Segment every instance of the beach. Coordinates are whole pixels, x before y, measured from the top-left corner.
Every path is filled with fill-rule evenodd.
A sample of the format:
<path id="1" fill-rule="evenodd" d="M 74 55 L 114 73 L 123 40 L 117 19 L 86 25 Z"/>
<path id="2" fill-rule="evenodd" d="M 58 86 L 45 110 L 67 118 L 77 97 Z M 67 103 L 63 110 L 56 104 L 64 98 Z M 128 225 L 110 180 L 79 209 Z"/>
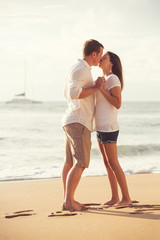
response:
<path id="1" fill-rule="evenodd" d="M 160 235 L 160 193 L 159 189 L 160 181 L 160 173 L 154 174 L 140 174 L 126 175 L 131 197 L 133 202 L 133 207 L 128 207 L 120 208 L 104 206 L 103 203 L 110 199 L 111 195 L 107 176 L 86 177 L 82 177 L 77 189 L 75 199 L 85 204 L 89 208 L 85 211 L 77 212 L 62 211 L 63 193 L 61 178 L 54 178 L 49 180 L 8 182 L 0 183 L 0 240 L 51 240 L 74 239 L 79 240 L 86 239 L 101 240 L 105 239 L 110 240 L 138 240 L 142 239 L 149 240 L 158 240 Z"/>

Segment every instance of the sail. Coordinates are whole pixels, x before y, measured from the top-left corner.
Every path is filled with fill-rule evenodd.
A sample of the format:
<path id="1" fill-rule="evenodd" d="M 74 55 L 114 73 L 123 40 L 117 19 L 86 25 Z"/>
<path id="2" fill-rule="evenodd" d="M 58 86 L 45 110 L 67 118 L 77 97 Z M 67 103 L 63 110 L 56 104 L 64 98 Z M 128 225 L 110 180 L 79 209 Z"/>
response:
<path id="1" fill-rule="evenodd" d="M 41 103 L 41 101 L 39 101 L 28 99 L 26 97 L 26 92 L 27 76 L 27 61 L 25 58 L 25 67 L 24 71 L 25 69 L 24 84 L 24 89 L 23 91 L 25 92 L 18 94 L 17 94 L 14 96 L 16 97 L 11 100 L 6 102 L 7 103 L 23 104 L 31 103 L 35 104 L 33 103 Z"/>

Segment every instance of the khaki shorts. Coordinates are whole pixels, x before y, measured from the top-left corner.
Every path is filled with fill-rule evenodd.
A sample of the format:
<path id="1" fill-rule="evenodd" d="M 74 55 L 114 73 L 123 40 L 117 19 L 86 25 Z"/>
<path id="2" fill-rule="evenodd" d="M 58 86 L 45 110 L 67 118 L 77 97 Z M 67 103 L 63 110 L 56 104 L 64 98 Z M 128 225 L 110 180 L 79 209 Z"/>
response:
<path id="1" fill-rule="evenodd" d="M 76 164 L 79 168 L 80 167 L 88 168 L 90 160 L 91 140 L 91 132 L 86 127 L 79 123 L 72 123 L 63 127 L 64 131 L 66 135 L 66 157 L 65 162 L 68 163 L 73 164 L 76 160 Z"/>

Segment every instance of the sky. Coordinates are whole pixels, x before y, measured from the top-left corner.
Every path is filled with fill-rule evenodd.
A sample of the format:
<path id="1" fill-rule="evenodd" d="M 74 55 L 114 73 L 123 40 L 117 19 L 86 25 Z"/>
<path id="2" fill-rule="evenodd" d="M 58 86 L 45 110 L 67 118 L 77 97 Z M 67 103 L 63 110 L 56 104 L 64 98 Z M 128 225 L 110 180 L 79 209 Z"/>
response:
<path id="1" fill-rule="evenodd" d="M 28 98 L 45 101 L 64 101 L 63 91 L 66 75 L 72 65 L 77 62 L 77 58 L 82 58 L 82 48 L 85 41 L 89 39 L 96 39 L 104 45 L 104 53 L 108 50 L 117 54 L 120 58 L 122 62 L 124 77 L 123 101 L 160 101 L 160 25 L 160 13 L 159 15 L 160 4 L 160 0 L 64 0 L 0 0 L 0 101 L 6 101 L 12 99 L 15 94 L 23 93 L 25 76 L 27 80 L 26 89 L 26 94 Z M 93 78 L 95 79 L 102 74 L 98 67 L 92 67 Z"/>

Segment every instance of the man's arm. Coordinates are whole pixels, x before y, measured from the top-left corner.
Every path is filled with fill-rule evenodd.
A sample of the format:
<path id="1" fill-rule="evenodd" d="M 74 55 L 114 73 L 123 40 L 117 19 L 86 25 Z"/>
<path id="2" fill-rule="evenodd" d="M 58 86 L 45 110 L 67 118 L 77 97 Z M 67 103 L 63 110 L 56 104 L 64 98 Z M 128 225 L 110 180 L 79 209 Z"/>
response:
<path id="1" fill-rule="evenodd" d="M 95 81 L 93 86 L 91 87 L 86 88 L 82 88 L 82 90 L 79 96 L 79 99 L 82 99 L 87 97 L 93 94 L 99 90 L 104 83 L 104 78 L 102 77 L 97 77 L 99 78 Z"/>

